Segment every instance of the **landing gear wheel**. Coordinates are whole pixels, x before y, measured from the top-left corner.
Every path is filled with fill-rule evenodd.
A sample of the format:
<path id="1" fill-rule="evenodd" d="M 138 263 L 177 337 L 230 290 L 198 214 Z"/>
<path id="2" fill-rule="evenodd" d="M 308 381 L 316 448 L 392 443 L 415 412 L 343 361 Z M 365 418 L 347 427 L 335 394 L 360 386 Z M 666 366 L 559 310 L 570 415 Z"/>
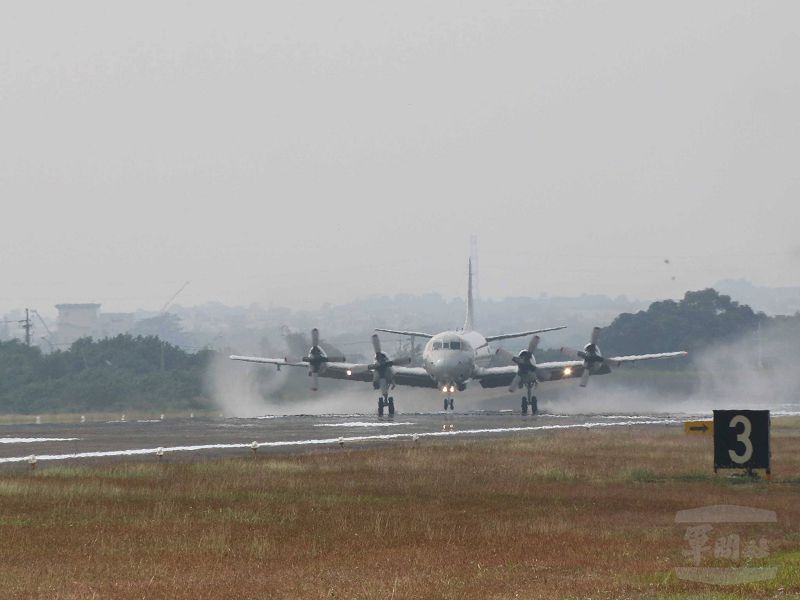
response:
<path id="1" fill-rule="evenodd" d="M 444 411 L 447 411 L 448 409 L 448 400 L 446 397 L 444 400 Z"/>
<path id="2" fill-rule="evenodd" d="M 389 416 L 393 416 L 395 414 L 395 410 L 393 397 L 389 397 L 388 400 L 388 412 Z"/>
<path id="3" fill-rule="evenodd" d="M 528 413 L 528 401 L 526 397 L 522 397 L 521 402 L 521 411 L 524 416 Z"/>
<path id="4" fill-rule="evenodd" d="M 384 412 L 384 402 L 382 396 L 378 401 L 378 414 L 379 416 L 383 416 Z"/>
<path id="5" fill-rule="evenodd" d="M 454 410 L 454 398 L 450 398 L 449 402 L 449 406 L 450 410 Z"/>
<path id="6" fill-rule="evenodd" d="M 532 414 L 537 414 L 538 412 L 538 401 L 536 397 L 537 396 L 532 396 L 530 403 L 531 411 Z"/>

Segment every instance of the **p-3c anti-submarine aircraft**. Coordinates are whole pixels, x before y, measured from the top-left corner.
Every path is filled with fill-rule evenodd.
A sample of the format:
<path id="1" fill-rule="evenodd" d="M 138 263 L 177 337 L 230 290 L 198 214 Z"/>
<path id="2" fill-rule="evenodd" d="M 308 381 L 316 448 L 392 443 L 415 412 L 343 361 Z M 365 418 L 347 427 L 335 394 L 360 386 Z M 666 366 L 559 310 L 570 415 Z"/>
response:
<path id="1" fill-rule="evenodd" d="M 299 360 L 231 355 L 232 360 L 281 366 L 306 367 L 312 380 L 312 390 L 317 391 L 319 377 L 369 382 L 381 393 L 378 402 L 378 414 L 383 415 L 385 407 L 391 416 L 395 411 L 394 398 L 388 394 L 397 385 L 437 388 L 444 394 L 443 410 L 454 409 L 454 395 L 456 391 L 464 391 L 470 382 L 479 382 L 483 389 L 508 386 L 509 392 L 525 389 L 525 395 L 521 399 L 522 413 L 537 412 L 538 406 L 534 390 L 540 382 L 579 378 L 581 387 L 586 387 L 590 376 L 611 373 L 611 367 L 637 361 L 685 356 L 683 351 L 604 358 L 597 344 L 600 328 L 595 327 L 589 343 L 580 351 L 561 348 L 564 354 L 572 355 L 575 359 L 557 362 L 537 363 L 533 355 L 540 339 L 537 334 L 566 328 L 562 326 L 513 333 L 485 336 L 474 330 L 474 311 L 472 287 L 472 269 L 470 262 L 466 320 L 462 329 L 434 334 L 390 329 L 376 328 L 376 331 L 428 339 L 422 354 L 422 367 L 407 366 L 411 358 L 390 358 L 382 351 L 379 336 L 373 333 L 374 360 L 371 364 L 354 363 L 329 358 L 321 347 L 318 328 L 312 330 L 312 346 L 305 357 Z M 533 335 L 527 347 L 511 358 L 512 365 L 491 366 L 500 351 L 492 349 L 490 342 L 507 339 L 523 337 Z"/>

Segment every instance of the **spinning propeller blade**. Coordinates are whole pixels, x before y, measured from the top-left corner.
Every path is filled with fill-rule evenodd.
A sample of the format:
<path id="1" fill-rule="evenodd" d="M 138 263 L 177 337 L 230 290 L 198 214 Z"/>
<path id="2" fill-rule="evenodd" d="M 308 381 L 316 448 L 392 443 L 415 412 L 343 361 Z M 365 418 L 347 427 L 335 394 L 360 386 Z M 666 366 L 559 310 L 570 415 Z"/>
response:
<path id="1" fill-rule="evenodd" d="M 381 346 L 379 337 L 377 334 L 373 334 L 372 337 L 372 344 L 376 355 L 380 353 L 381 353 Z"/>
<path id="2" fill-rule="evenodd" d="M 581 376 L 580 385 L 581 387 L 585 387 L 587 386 L 590 375 L 590 373 L 589 369 L 584 369 L 584 370 Z"/>

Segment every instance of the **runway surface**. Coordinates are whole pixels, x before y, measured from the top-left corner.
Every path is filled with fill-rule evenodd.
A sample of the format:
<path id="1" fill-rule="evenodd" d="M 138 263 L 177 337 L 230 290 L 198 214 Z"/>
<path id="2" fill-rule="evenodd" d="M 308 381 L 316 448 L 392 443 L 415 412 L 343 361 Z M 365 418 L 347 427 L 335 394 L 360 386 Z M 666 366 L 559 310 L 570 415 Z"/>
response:
<path id="1" fill-rule="evenodd" d="M 260 418 L 132 420 L 72 424 L 0 425 L 0 468 L 28 463 L 33 455 L 41 466 L 62 461 L 93 462 L 136 458 L 151 460 L 163 453 L 163 460 L 174 461 L 213 456 L 229 456 L 251 452 L 254 441 L 258 452 L 304 452 L 312 449 L 337 446 L 358 447 L 380 444 L 406 444 L 429 439 L 454 439 L 470 437 L 494 437 L 518 434 L 535 435 L 554 430 L 581 428 L 614 428 L 634 426 L 677 426 L 681 419 L 667 415 L 572 415 L 544 414 L 524 416 L 508 412 L 398 414 L 392 418 L 361 414 L 329 415 L 266 416 Z"/>

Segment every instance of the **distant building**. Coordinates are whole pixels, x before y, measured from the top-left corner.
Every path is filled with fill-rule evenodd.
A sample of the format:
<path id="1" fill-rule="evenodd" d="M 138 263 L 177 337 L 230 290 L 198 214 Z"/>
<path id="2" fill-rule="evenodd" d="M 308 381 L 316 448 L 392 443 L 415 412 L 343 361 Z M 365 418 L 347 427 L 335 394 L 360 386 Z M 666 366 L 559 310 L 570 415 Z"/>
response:
<path id="1" fill-rule="evenodd" d="M 95 337 L 103 338 L 110 337 L 114 337 L 118 335 L 128 333 L 132 327 L 135 319 L 135 313 L 100 313 L 99 318 L 98 331 Z"/>
<path id="2" fill-rule="evenodd" d="M 58 312 L 58 325 L 57 336 L 58 344 L 62 346 L 68 346 L 80 338 L 97 336 L 99 332 L 99 324 L 98 313 L 101 305 L 93 303 L 82 303 L 78 304 L 60 304 L 56 305 Z"/>

